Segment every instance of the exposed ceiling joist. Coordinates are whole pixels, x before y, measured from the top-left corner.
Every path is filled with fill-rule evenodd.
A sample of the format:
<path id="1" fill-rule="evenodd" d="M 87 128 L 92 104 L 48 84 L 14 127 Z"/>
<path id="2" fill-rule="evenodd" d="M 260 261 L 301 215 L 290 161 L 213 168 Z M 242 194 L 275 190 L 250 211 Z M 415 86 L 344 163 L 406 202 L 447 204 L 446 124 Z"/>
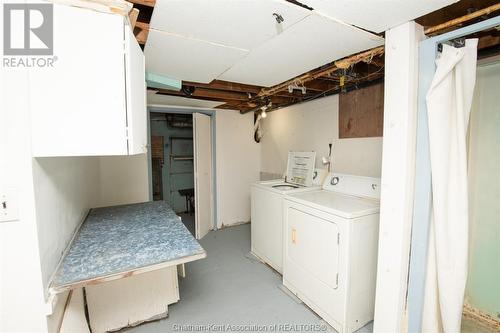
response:
<path id="1" fill-rule="evenodd" d="M 134 28 L 134 33 L 138 43 L 144 45 L 146 42 L 149 32 L 149 25 L 148 23 L 140 22 L 136 22 L 136 24 Z"/>
<path id="2" fill-rule="evenodd" d="M 149 7 L 154 7 L 156 3 L 156 0 L 126 0 L 134 4 L 141 5 Z"/>
<path id="3" fill-rule="evenodd" d="M 274 109 L 326 95 L 359 88 L 374 82 L 378 82 L 383 78 L 384 58 L 384 47 L 377 47 L 320 67 L 269 88 L 253 85 L 216 80 L 209 83 L 183 82 L 183 86 L 189 88 L 186 92 L 174 92 L 167 90 L 160 91 L 161 94 L 186 97 L 197 99 L 224 102 L 218 108 L 238 110 L 243 113 L 259 110 L 259 107 L 271 101 Z M 493 0 L 483 0 L 479 2 L 472 0 L 463 0 L 455 4 L 416 20 L 419 24 L 427 26 L 426 34 L 436 34 L 483 19 L 495 12 L 500 10 L 500 5 Z M 473 36 L 480 38 L 478 50 L 488 49 L 498 53 L 500 45 L 498 31 L 491 31 L 479 36 Z M 149 29 L 149 24 L 141 19 L 143 6 L 136 27 L 136 36 L 140 43 L 145 43 Z M 302 94 L 300 88 L 289 92 L 290 85 L 297 88 L 306 87 L 306 94 Z M 340 80 L 343 75 L 342 86 Z M 189 95 L 189 89 L 193 90 Z M 133 3 L 141 2 L 137 0 Z"/>
<path id="4" fill-rule="evenodd" d="M 252 85 L 249 85 L 219 80 L 215 80 L 208 84 L 202 83 L 193 82 L 185 81 L 183 83 L 184 85 L 198 87 L 215 89 L 233 91 L 256 94 L 260 92 L 261 87 Z"/>

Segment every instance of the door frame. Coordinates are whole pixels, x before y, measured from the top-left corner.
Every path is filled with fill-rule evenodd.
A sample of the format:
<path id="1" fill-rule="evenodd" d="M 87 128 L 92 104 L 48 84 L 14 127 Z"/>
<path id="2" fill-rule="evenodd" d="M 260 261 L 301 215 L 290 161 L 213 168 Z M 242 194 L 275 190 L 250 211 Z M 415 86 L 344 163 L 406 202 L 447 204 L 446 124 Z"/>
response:
<path id="1" fill-rule="evenodd" d="M 216 111 L 212 109 L 187 108 L 167 106 L 153 105 L 147 107 L 148 113 L 148 148 L 151 147 L 151 139 L 150 118 L 149 116 L 151 112 L 169 114 L 188 114 L 199 113 L 207 115 L 211 117 L 211 127 L 212 165 L 212 189 L 213 201 L 212 218 L 213 224 L 212 226 L 213 230 L 217 230 L 217 219 L 218 215 L 217 208 L 217 187 L 216 164 Z M 147 153 L 148 157 L 148 176 L 150 184 L 152 184 L 152 174 L 151 153 L 151 149 L 148 149 Z M 152 188 L 150 185 L 149 192 L 149 200 L 152 200 Z"/>
<path id="2" fill-rule="evenodd" d="M 432 197 L 431 186 L 431 176 L 430 153 L 428 130 L 426 96 L 430 88 L 436 69 L 435 61 L 438 51 L 439 44 L 500 25 L 500 15 L 444 34 L 425 39 L 419 43 L 419 74 L 416 155 L 415 174 L 415 194 L 411 241 L 411 250 L 407 299 L 408 309 L 408 333 L 422 333 L 422 324 L 428 247 Z"/>

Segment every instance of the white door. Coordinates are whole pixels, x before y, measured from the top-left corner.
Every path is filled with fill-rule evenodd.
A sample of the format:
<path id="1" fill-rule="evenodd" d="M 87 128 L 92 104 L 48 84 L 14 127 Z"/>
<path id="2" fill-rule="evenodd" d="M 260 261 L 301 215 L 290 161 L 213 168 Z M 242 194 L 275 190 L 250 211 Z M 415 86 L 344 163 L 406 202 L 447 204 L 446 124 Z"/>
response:
<path id="1" fill-rule="evenodd" d="M 194 173 L 195 203 L 195 214 L 196 238 L 200 239 L 206 235 L 213 227 L 213 219 L 212 176 L 211 125 L 211 117 L 198 113 L 193 113 L 193 127 L 194 149 Z"/>

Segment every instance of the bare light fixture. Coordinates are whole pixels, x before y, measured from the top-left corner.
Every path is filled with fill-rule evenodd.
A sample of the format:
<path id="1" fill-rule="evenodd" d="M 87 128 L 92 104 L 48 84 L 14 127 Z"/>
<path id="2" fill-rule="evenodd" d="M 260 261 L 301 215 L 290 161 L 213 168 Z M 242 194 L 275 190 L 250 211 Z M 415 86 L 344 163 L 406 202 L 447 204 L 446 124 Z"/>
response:
<path id="1" fill-rule="evenodd" d="M 305 96 L 306 92 L 306 87 L 304 86 L 299 86 L 296 84 L 290 84 L 289 86 L 288 84 L 288 89 L 289 93 L 291 93 L 295 90 L 300 90 Z"/>
<path id="2" fill-rule="evenodd" d="M 261 114 L 260 114 L 262 118 L 266 118 L 267 116 L 266 109 L 267 111 L 267 105 L 265 105 L 261 107 Z"/>
<path id="3" fill-rule="evenodd" d="M 268 101 L 267 104 L 263 105 L 260 109 L 261 109 L 261 114 L 260 112 L 261 118 L 266 118 L 267 116 L 267 115 L 266 111 L 270 108 L 272 107 L 272 102 L 270 101 Z"/>

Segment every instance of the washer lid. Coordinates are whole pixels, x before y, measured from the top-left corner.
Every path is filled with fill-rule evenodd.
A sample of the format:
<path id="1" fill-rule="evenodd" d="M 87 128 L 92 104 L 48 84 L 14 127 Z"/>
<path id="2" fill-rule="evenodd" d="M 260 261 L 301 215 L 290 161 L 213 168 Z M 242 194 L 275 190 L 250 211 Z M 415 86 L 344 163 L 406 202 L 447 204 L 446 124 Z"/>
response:
<path id="1" fill-rule="evenodd" d="M 286 180 L 288 183 L 305 186 L 311 186 L 313 183 L 313 176 L 315 164 L 316 152 L 295 152 L 291 151 L 288 155 L 287 171 L 286 173 L 287 175 Z"/>
<path id="2" fill-rule="evenodd" d="M 291 190 L 299 188 L 301 188 L 297 185 L 296 185 L 284 183 L 285 184 L 282 184 L 272 185 L 272 187 L 277 189 L 285 191 L 287 190 Z"/>
<path id="3" fill-rule="evenodd" d="M 379 213 L 380 207 L 380 203 L 376 200 L 346 195 L 341 193 L 323 190 L 299 193 L 296 193 L 288 195 L 289 200 L 304 204 L 311 207 L 331 213 L 331 214 L 345 218 L 355 218 L 371 214 Z"/>

